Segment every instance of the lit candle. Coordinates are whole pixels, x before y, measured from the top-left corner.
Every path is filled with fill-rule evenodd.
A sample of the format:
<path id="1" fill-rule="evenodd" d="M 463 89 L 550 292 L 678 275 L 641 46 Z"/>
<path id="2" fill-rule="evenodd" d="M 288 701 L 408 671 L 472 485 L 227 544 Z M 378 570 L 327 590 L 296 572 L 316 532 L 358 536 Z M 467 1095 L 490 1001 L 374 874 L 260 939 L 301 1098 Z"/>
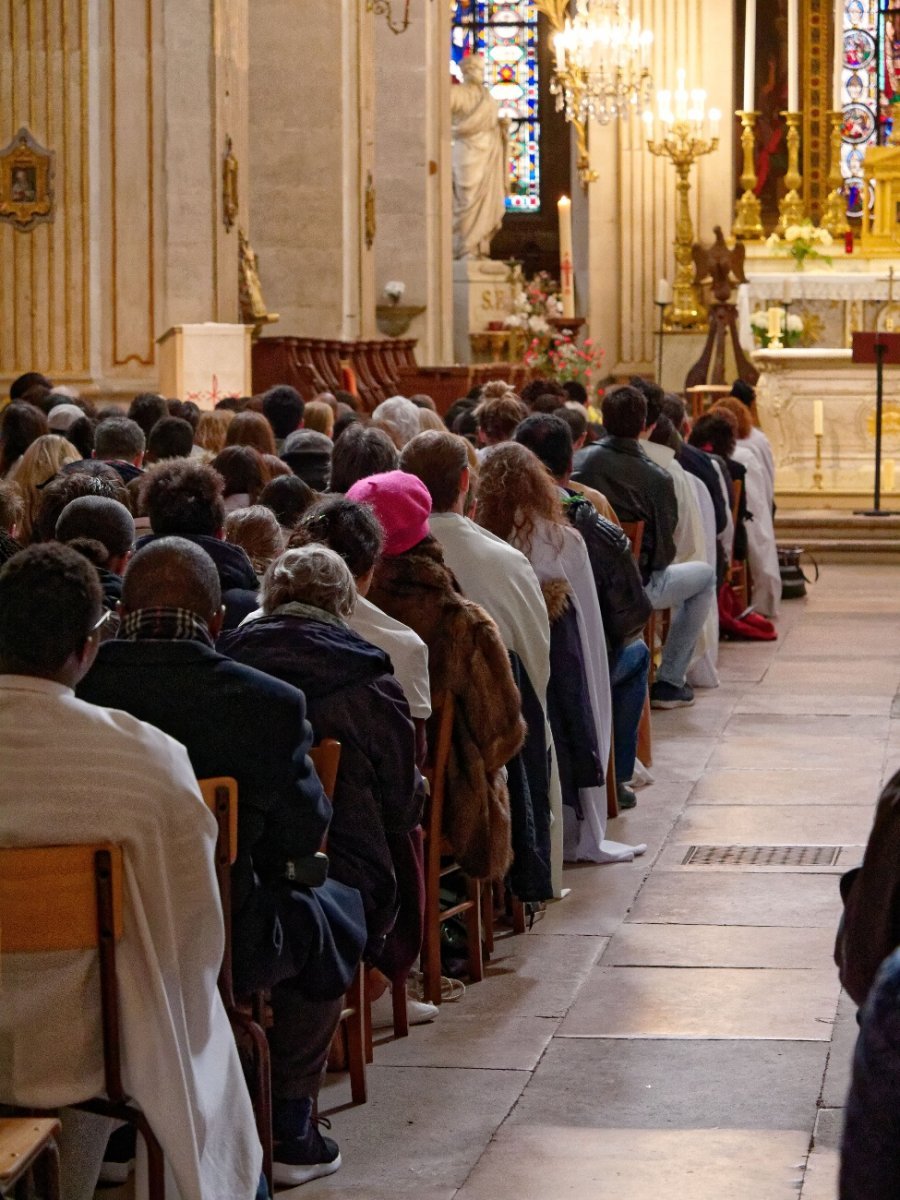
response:
<path id="1" fill-rule="evenodd" d="M 780 342 L 782 330 L 782 319 L 783 309 L 777 306 L 770 306 L 767 311 L 768 323 L 768 335 L 771 340 Z"/>
<path id="2" fill-rule="evenodd" d="M 891 459 L 885 459 L 882 464 L 882 486 L 884 491 L 893 492 L 895 485 L 895 460 Z"/>
<path id="3" fill-rule="evenodd" d="M 823 401 L 820 399 L 814 399 L 814 437 L 822 437 L 824 433 L 824 414 Z"/>
<path id="4" fill-rule="evenodd" d="M 561 293 L 564 319 L 575 317 L 574 294 L 574 273 L 572 253 L 572 234 L 571 201 L 568 197 L 564 196 L 558 200 L 558 209 L 560 256 Z"/>
<path id="5" fill-rule="evenodd" d="M 788 47 L 788 111 L 794 113 L 799 112 L 799 39 L 798 0 L 788 0 L 788 25 L 787 29 Z"/>
<path id="6" fill-rule="evenodd" d="M 668 280 L 664 278 L 660 278 L 658 282 L 655 303 L 661 306 L 665 306 L 671 303 L 672 299 L 672 287 Z"/>
<path id="7" fill-rule="evenodd" d="M 717 139 L 719 135 L 721 115 L 720 110 L 712 107 L 709 111 L 710 134 L 713 139 Z"/>
<path id="8" fill-rule="evenodd" d="M 745 111 L 753 111 L 755 104 L 755 63 L 756 41 L 756 0 L 746 0 L 744 42 L 743 107 Z"/>
<path id="9" fill-rule="evenodd" d="M 556 60 L 556 70 L 558 74 L 564 73 L 565 65 L 565 50 L 563 37 L 561 33 L 557 33 L 554 37 L 554 44 Z"/>

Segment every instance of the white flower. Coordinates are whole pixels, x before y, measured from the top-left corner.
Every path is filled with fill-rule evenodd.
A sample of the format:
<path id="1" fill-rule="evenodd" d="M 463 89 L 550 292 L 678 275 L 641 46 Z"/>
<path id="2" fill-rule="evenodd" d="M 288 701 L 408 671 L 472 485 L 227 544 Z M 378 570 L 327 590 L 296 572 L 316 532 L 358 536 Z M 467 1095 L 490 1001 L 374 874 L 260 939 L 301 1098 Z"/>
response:
<path id="1" fill-rule="evenodd" d="M 766 240 L 766 245 L 769 249 L 773 250 L 779 247 L 781 240 L 777 233 L 773 232 Z"/>
<path id="2" fill-rule="evenodd" d="M 383 291 L 383 296 L 393 303 L 398 303 L 402 298 L 405 293 L 406 287 L 404 282 L 400 281 L 388 281 L 385 285 Z"/>
<path id="3" fill-rule="evenodd" d="M 793 332 L 802 333 L 804 329 L 804 323 L 801 317 L 795 314 L 788 314 L 786 322 L 786 327 L 789 332 Z"/>
<path id="4" fill-rule="evenodd" d="M 505 318 L 504 323 L 505 327 L 513 329 L 523 328 L 527 319 L 521 314 L 514 313 Z"/>
<path id="5" fill-rule="evenodd" d="M 784 236 L 786 242 L 792 243 L 803 237 L 803 232 L 800 226 L 796 225 L 793 225 L 786 228 Z"/>
<path id="6" fill-rule="evenodd" d="M 817 230 L 817 239 L 821 245 L 827 248 L 833 245 L 833 239 L 829 232 L 825 229 L 821 228 Z"/>
<path id="7" fill-rule="evenodd" d="M 750 322 L 752 328 L 768 331 L 768 316 L 766 311 L 762 310 L 758 310 L 750 315 Z"/>
<path id="8" fill-rule="evenodd" d="M 544 317 L 537 315 L 531 315 L 527 321 L 527 327 L 530 332 L 537 334 L 545 334 L 550 331 L 550 327 Z"/>

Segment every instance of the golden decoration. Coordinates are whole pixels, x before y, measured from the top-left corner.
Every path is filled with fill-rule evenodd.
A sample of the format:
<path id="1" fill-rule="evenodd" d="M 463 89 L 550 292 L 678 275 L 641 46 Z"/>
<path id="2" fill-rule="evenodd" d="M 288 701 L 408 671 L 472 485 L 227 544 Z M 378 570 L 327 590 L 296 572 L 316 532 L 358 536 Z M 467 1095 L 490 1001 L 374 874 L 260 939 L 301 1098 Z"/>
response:
<path id="1" fill-rule="evenodd" d="M 811 348 L 817 345 L 824 331 L 824 323 L 820 315 L 802 307 L 798 312 L 804 324 L 803 332 L 800 337 L 800 346 L 804 348 Z"/>
<path id="2" fill-rule="evenodd" d="M 370 169 L 367 174 L 364 198 L 364 218 L 365 240 L 367 249 L 372 250 L 377 230 L 376 209 L 376 191 L 373 178 L 373 174 Z"/>
<path id="3" fill-rule="evenodd" d="M 403 18 L 395 19 L 392 12 L 392 0 L 366 0 L 366 11 L 377 16 L 383 15 L 390 31 L 396 35 L 403 33 L 408 27 L 410 23 L 409 9 L 411 0 L 405 0 Z"/>
<path id="4" fill-rule="evenodd" d="M 900 404 L 893 402 L 886 402 L 883 407 L 882 426 L 882 435 L 900 437 Z M 873 410 L 866 418 L 866 429 L 870 437 L 875 438 L 876 434 L 876 414 Z"/>
<path id="5" fill-rule="evenodd" d="M 243 229 L 239 228 L 238 234 L 239 256 L 239 295 L 240 317 L 242 323 L 254 325 L 253 336 L 257 337 L 265 324 L 277 322 L 280 318 L 278 313 L 269 313 L 263 297 L 258 271 L 257 257 L 251 246 Z"/>
<path id="6" fill-rule="evenodd" d="M 0 218 L 22 232 L 30 231 L 38 223 L 54 220 L 54 153 L 42 147 L 24 126 L 0 153 Z"/>
<path id="7" fill-rule="evenodd" d="M 239 209 L 238 176 L 238 161 L 233 152 L 233 144 L 230 136 L 226 136 L 225 149 L 222 166 L 222 187 L 223 221 L 226 231 L 230 232 L 236 221 Z"/>

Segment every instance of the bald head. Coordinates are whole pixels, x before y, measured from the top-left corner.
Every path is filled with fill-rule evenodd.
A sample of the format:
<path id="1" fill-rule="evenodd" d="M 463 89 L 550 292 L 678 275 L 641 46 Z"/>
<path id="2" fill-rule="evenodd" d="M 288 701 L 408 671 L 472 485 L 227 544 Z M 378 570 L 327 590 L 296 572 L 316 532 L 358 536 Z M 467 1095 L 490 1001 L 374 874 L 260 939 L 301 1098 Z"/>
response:
<path id="1" fill-rule="evenodd" d="M 217 615 L 221 604 L 221 589 L 217 570 L 210 556 L 198 546 L 186 539 L 173 536 L 158 539 L 147 544 L 134 555 L 125 574 L 121 606 L 128 612 L 149 608 L 172 607 L 186 609 L 209 624 Z"/>

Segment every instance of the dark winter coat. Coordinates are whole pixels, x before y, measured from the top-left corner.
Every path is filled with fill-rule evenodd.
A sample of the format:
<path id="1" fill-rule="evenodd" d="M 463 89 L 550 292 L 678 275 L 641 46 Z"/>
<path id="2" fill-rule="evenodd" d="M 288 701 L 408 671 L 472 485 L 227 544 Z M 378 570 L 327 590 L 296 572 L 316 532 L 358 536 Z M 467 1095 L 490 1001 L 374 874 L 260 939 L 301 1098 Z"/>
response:
<path id="1" fill-rule="evenodd" d="M 328 845 L 331 875 L 358 890 L 362 894 L 369 934 L 369 953 L 376 952 L 395 920 L 398 904 L 396 881 L 390 846 L 392 838 L 405 836 L 421 822 L 422 800 L 415 761 L 415 731 L 404 692 L 394 677 L 388 656 L 342 623 L 276 612 L 221 636 L 218 647 L 232 658 L 300 687 L 306 698 L 308 715 L 317 739 L 334 738 L 342 744 Z"/>
<path id="2" fill-rule="evenodd" d="M 258 598 L 259 582 L 248 557 L 242 548 L 210 535 L 190 534 L 178 534 L 206 551 L 213 560 L 219 576 L 222 593 L 222 602 L 225 607 L 225 629 L 234 628 L 249 614 L 258 608 Z M 152 534 L 137 540 L 136 550 L 159 538 Z"/>
<path id="3" fill-rule="evenodd" d="M 509 794 L 501 770 L 522 747 L 525 732 L 520 700 L 504 645 L 494 620 L 482 608 L 461 596 L 456 580 L 444 562 L 440 544 L 431 536 L 400 556 L 384 556 L 377 565 L 369 599 L 389 615 L 412 628 L 427 645 L 432 698 L 448 692 L 456 703 L 445 807 L 444 831 L 462 868 L 473 878 L 504 878 L 512 861 Z"/>

